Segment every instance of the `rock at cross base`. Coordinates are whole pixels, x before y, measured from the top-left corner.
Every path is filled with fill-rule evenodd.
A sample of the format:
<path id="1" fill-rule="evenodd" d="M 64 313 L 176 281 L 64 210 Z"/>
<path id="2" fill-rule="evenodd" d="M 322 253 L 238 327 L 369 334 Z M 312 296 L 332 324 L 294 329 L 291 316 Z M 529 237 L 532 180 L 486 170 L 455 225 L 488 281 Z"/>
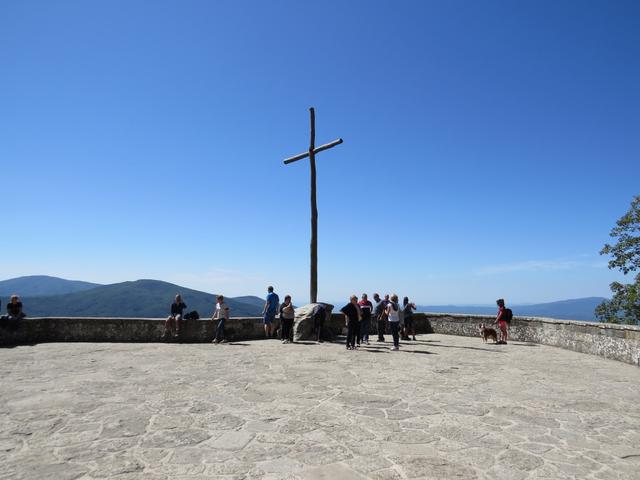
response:
<path id="1" fill-rule="evenodd" d="M 330 304 L 318 302 L 305 305 L 295 309 L 295 317 L 293 330 L 294 334 L 294 341 L 305 340 L 316 340 L 314 333 L 314 320 L 313 318 L 318 306 L 324 307 L 325 313 L 324 325 L 322 329 L 321 336 L 322 340 L 331 340 L 333 337 L 333 333 L 329 327 L 331 315 L 334 306 Z"/>

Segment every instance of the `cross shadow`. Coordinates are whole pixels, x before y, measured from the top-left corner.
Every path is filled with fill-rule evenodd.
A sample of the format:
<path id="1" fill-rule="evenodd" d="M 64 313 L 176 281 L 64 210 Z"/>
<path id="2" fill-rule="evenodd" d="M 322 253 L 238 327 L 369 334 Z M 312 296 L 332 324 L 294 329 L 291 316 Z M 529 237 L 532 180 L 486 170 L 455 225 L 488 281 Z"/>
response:
<path id="1" fill-rule="evenodd" d="M 433 347 L 444 348 L 465 349 L 472 350 L 489 352 L 494 353 L 505 353 L 505 352 L 498 349 L 492 349 L 477 347 L 467 347 L 463 346 L 447 345 L 435 345 L 434 343 Z M 498 345 L 495 346 L 499 347 Z"/>
<path id="2" fill-rule="evenodd" d="M 226 344 L 230 346 L 250 346 L 250 344 L 237 342 L 227 342 Z"/>
<path id="3" fill-rule="evenodd" d="M 507 344 L 511 345 L 527 347 L 539 347 L 540 345 L 533 343 L 518 343 L 510 342 Z"/>
<path id="4" fill-rule="evenodd" d="M 381 343 L 376 345 L 363 345 L 358 349 L 363 352 L 376 353 L 380 353 L 393 352 L 392 348 L 393 344 L 390 343 L 386 344 Z M 410 353 L 437 355 L 437 353 L 428 351 L 415 350 L 411 350 L 403 348 L 412 345 L 409 343 L 404 343 L 400 342 L 401 349 L 398 351 Z"/>

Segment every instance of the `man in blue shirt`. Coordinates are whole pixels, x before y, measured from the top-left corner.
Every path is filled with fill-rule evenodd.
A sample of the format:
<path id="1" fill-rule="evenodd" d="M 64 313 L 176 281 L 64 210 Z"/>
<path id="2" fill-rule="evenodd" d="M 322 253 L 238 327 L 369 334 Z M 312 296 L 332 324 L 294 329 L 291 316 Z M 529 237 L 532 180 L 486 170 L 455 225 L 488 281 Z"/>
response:
<path id="1" fill-rule="evenodd" d="M 265 334 L 268 339 L 272 336 L 272 326 L 275 319 L 276 314 L 278 310 L 279 303 L 279 299 L 278 295 L 274 291 L 273 285 L 268 287 L 268 292 L 263 310 L 263 319 Z"/>

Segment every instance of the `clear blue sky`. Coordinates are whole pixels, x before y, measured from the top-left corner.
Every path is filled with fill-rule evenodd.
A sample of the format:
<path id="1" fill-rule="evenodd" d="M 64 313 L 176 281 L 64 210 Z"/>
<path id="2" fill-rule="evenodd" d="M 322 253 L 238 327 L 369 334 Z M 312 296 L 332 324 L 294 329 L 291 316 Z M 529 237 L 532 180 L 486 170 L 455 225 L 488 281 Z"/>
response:
<path id="1" fill-rule="evenodd" d="M 3 217 L 1 278 L 38 273 L 106 283 L 143 278 L 156 278 L 226 295 L 262 294 L 269 283 L 301 304 L 308 299 L 309 169 L 305 161 L 284 167 L 281 160 L 308 148 L 308 106 L 317 108 L 317 143 L 344 137 L 344 144 L 318 156 L 319 297 L 331 301 L 364 291 L 396 292 L 424 303 L 490 303 L 500 295 L 514 304 L 608 294 L 608 284 L 618 277 L 598 254 L 616 219 L 626 211 L 634 194 L 640 194 L 640 1 L 417 1 L 413 2 L 185 1 L 6 1 L 0 2 L 0 152 Z"/>

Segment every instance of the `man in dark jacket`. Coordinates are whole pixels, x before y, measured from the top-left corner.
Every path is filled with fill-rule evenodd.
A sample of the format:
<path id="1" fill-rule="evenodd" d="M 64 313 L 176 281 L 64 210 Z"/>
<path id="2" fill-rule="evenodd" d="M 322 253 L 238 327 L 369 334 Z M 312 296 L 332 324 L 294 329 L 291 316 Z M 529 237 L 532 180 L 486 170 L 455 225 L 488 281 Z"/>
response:
<path id="1" fill-rule="evenodd" d="M 385 340 L 384 335 L 386 327 L 387 320 L 385 311 L 386 307 L 389 302 L 389 294 L 385 295 L 385 299 L 382 301 L 378 293 L 375 293 L 373 297 L 376 304 L 374 308 L 374 317 L 377 322 L 378 342 L 384 342 Z"/>
<path id="2" fill-rule="evenodd" d="M 358 304 L 358 300 L 356 295 L 352 295 L 350 298 L 350 302 L 340 310 L 345 316 L 347 328 L 347 341 L 346 346 L 347 350 L 354 350 L 356 346 L 357 327 L 360 320 L 360 310 Z"/>
<path id="3" fill-rule="evenodd" d="M 173 336 L 176 337 L 180 336 L 181 331 L 183 316 L 183 312 L 188 306 L 183 302 L 180 293 L 175 298 L 175 302 L 171 304 L 171 314 L 167 319 L 165 323 L 165 331 L 163 337 L 168 338 L 173 332 Z M 174 323 L 175 325 L 175 331 L 174 328 Z"/>

